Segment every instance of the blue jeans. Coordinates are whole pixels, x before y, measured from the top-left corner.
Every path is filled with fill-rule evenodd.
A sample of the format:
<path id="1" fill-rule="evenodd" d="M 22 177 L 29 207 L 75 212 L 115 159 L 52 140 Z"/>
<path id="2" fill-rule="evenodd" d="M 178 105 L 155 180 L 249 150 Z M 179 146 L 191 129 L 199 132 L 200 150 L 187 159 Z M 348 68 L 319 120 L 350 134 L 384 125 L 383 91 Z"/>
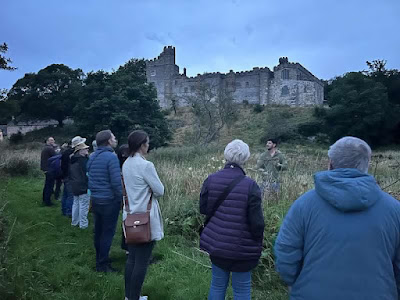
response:
<path id="1" fill-rule="evenodd" d="M 226 290 L 229 282 L 230 272 L 224 270 L 213 264 L 212 265 L 212 276 L 210 289 L 208 297 L 208 300 L 224 300 L 225 298 Z M 234 297 L 234 300 L 251 300 L 251 271 L 247 272 L 232 272 L 232 285 Z"/>
<path id="2" fill-rule="evenodd" d="M 110 262 L 109 259 L 109 253 L 114 235 L 116 230 L 116 225 L 118 220 L 119 212 L 121 206 L 120 202 L 111 202 L 113 203 L 103 205 L 92 203 L 92 209 L 94 216 L 94 224 L 95 228 L 94 237 L 94 244 L 96 251 L 96 269 L 100 271 L 104 270 Z"/>
<path id="3" fill-rule="evenodd" d="M 70 216 L 72 215 L 73 195 L 71 188 L 71 186 L 68 180 L 64 180 L 64 186 L 62 198 L 61 202 L 61 206 L 62 214 L 66 216 Z"/>

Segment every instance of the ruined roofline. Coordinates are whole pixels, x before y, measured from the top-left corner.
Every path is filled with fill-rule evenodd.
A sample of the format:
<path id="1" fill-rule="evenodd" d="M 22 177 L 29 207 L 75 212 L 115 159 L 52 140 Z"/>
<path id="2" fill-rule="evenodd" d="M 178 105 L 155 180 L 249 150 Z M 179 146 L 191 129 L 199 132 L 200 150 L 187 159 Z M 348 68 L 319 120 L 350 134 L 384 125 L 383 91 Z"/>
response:
<path id="1" fill-rule="evenodd" d="M 273 71 L 268 67 L 255 67 L 251 70 L 242 71 L 234 72 L 231 69 L 229 73 L 213 72 L 206 72 L 202 74 L 198 74 L 195 76 L 187 76 L 183 74 L 176 75 L 177 78 L 186 78 L 190 79 L 207 78 L 215 76 L 219 76 L 223 78 L 229 77 L 229 75 L 235 75 L 239 76 L 244 75 L 252 75 L 261 72 L 266 72 L 273 73 L 278 70 L 284 67 L 294 68 L 298 67 L 315 81 L 323 86 L 323 82 L 314 75 L 308 70 L 299 63 L 297 62 L 289 62 L 287 57 L 281 57 L 277 66 L 273 67 Z M 162 57 L 173 55 L 175 58 L 175 52 L 176 48 L 171 45 L 167 46 L 164 46 L 163 50 L 158 57 L 151 59 L 145 60 L 146 63 L 161 62 Z M 162 64 L 167 65 L 168 63 Z"/>
<path id="2" fill-rule="evenodd" d="M 297 67 L 299 68 L 305 73 L 311 77 L 318 83 L 322 85 L 324 85 L 322 81 L 314 75 L 307 69 L 297 62 L 289 62 L 286 56 L 279 59 L 280 64 L 274 67 L 274 72 L 277 70 L 287 67 L 291 68 L 295 68 Z"/>
<path id="3" fill-rule="evenodd" d="M 179 76 L 182 76 L 189 79 L 189 78 L 193 79 L 196 78 L 205 77 L 220 76 L 224 78 L 227 77 L 234 75 L 237 76 L 254 74 L 258 74 L 260 72 L 266 72 L 273 73 L 268 67 L 264 67 L 258 68 L 260 67 L 254 67 L 253 70 L 243 71 L 233 72 L 233 70 L 229 70 L 231 71 L 227 73 L 215 72 L 206 72 L 202 74 L 198 74 L 195 76 L 186 76 L 183 74 L 179 74 Z"/>

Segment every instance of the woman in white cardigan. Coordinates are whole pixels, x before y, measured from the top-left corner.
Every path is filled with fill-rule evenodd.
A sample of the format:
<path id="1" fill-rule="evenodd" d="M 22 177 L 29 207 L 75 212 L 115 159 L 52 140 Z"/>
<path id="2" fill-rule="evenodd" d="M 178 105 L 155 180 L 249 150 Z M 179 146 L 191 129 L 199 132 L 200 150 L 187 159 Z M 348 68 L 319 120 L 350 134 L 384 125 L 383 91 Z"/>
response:
<path id="1" fill-rule="evenodd" d="M 156 241 L 160 240 L 164 237 L 163 226 L 163 222 L 157 198 L 164 194 L 164 187 L 159 178 L 153 163 L 145 159 L 149 146 L 149 137 L 147 133 L 140 130 L 132 132 L 128 138 L 128 142 L 130 155 L 123 164 L 122 170 L 129 203 L 129 212 L 124 206 L 123 219 L 124 221 L 128 213 L 138 213 L 146 211 L 152 192 L 153 194 L 150 215 L 151 242 L 143 244 L 134 244 L 128 245 L 129 254 L 127 259 L 125 271 L 125 300 L 146 300 L 147 296 L 140 296 L 141 289 L 143 284 L 152 250 Z"/>

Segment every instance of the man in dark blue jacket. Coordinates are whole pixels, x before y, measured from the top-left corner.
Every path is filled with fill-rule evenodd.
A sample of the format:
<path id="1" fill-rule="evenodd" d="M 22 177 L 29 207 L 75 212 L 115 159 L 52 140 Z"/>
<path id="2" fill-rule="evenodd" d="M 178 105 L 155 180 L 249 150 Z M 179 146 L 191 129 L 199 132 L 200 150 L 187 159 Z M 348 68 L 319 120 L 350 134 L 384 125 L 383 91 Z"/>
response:
<path id="1" fill-rule="evenodd" d="M 353 137 L 344 137 L 331 146 L 328 152 L 330 164 L 329 170 L 317 173 L 315 177 L 315 189 L 306 193 L 294 202 L 284 220 L 275 244 L 276 268 L 284 281 L 291 288 L 290 299 L 325 300 L 348 300 L 352 299 L 387 300 L 399 300 L 400 266 L 400 203 L 388 194 L 382 191 L 373 177 L 367 174 L 372 150 L 363 140 Z"/>
<path id="2" fill-rule="evenodd" d="M 92 208 L 95 226 L 94 242 L 96 251 L 96 270 L 100 272 L 112 272 L 116 270 L 111 267 L 109 256 L 109 252 L 115 232 L 122 200 L 122 192 L 121 173 L 118 159 L 113 149 L 118 145 L 115 137 L 110 130 L 103 130 L 96 134 L 97 149 L 90 157 L 87 165 L 88 177 L 88 185 L 91 192 Z"/>

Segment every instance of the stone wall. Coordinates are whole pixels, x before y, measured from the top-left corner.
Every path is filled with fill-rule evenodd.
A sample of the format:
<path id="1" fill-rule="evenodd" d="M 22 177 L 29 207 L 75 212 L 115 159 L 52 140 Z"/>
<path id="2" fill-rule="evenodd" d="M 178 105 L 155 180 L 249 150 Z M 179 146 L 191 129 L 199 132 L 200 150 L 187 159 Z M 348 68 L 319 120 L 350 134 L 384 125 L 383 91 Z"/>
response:
<path id="1" fill-rule="evenodd" d="M 241 103 L 244 101 L 254 104 L 260 104 L 264 105 L 275 104 L 281 104 L 295 106 L 322 105 L 323 101 L 323 86 L 322 82 L 306 69 L 298 63 L 290 63 L 286 57 L 279 58 L 279 64 L 275 67 L 273 72 L 268 68 L 254 68 L 250 71 L 236 72 L 231 71 L 225 74 L 217 72 L 213 73 L 199 74 L 195 77 L 187 77 L 185 68 L 182 75 L 179 71 L 179 67 L 175 63 L 175 48 L 171 46 L 167 46 L 157 58 L 146 61 L 147 67 L 147 76 L 148 82 L 153 82 L 157 90 L 158 98 L 161 107 L 166 108 L 170 107 L 174 99 L 178 105 L 187 105 L 185 99 L 195 95 L 198 86 L 200 82 L 206 83 L 217 89 L 223 89 L 231 93 L 236 102 Z"/>

